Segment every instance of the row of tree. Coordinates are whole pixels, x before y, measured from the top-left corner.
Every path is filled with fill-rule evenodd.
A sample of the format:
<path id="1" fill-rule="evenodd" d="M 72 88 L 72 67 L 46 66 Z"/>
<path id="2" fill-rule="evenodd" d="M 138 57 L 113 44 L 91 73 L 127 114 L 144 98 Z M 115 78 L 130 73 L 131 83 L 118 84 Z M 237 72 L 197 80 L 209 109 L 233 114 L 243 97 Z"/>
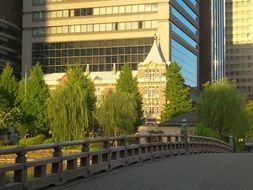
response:
<path id="1" fill-rule="evenodd" d="M 56 140 L 64 141 L 68 140 L 81 139 L 88 133 L 93 132 L 98 132 L 105 135 L 113 135 L 128 134 L 136 132 L 138 126 L 142 124 L 143 120 L 142 102 L 142 98 L 138 90 L 137 79 L 132 77 L 132 72 L 129 66 L 124 66 L 117 82 L 116 91 L 109 91 L 99 107 L 97 107 L 97 100 L 95 94 L 95 88 L 93 82 L 85 75 L 80 67 L 70 67 L 66 73 L 66 79 L 63 85 L 50 93 L 46 84 L 43 78 L 43 73 L 41 67 L 37 64 L 32 69 L 29 77 L 17 82 L 12 69 L 8 64 L 0 75 L 0 94 L 1 98 L 0 107 L 0 131 L 14 126 L 21 136 L 28 133 L 32 136 L 40 134 L 47 134 L 51 132 Z"/>
<path id="2" fill-rule="evenodd" d="M 46 100 L 49 96 L 48 88 L 43 79 L 43 73 L 39 65 L 34 66 L 28 79 L 24 79 L 18 82 L 13 74 L 13 70 L 11 66 L 7 64 L 7 65 L 4 69 L 0 75 L 0 94 L 1 98 L 0 109 L 0 129 L 3 130 L 11 127 L 15 127 L 20 134 L 23 135 L 27 132 L 34 134 L 46 133 L 48 130 L 48 123 L 49 123 L 46 110 L 47 108 L 46 104 Z"/>
<path id="3" fill-rule="evenodd" d="M 50 94 L 48 88 L 43 79 L 43 73 L 41 67 L 37 64 L 32 69 L 29 77 L 18 82 L 15 78 L 11 67 L 8 64 L 0 75 L 0 129 L 3 130 L 14 126 L 22 136 L 28 132 L 33 136 L 40 134 L 48 134 L 50 129 L 55 139 L 63 141 L 83 138 L 85 133 L 94 132 L 98 132 L 105 135 L 117 135 L 134 133 L 143 122 L 142 97 L 138 90 L 138 85 L 137 78 L 132 77 L 132 72 L 129 66 L 124 66 L 117 81 L 116 91 L 109 91 L 104 98 L 101 104 L 97 108 L 97 100 L 95 94 L 95 88 L 93 83 L 83 72 L 80 67 L 70 67 L 66 73 L 67 79 L 64 84 Z M 165 97 L 167 101 L 161 116 L 162 120 L 172 118 L 184 112 L 195 111 L 198 115 L 199 119 L 199 123 L 197 127 L 196 134 L 210 136 L 226 140 L 232 135 L 236 140 L 241 138 L 244 139 L 249 136 L 252 124 L 253 112 L 253 102 L 247 103 L 245 98 L 238 89 L 234 83 L 226 79 L 205 85 L 201 93 L 199 102 L 196 102 L 197 106 L 193 107 L 190 97 L 190 89 L 184 85 L 184 80 L 181 74 L 180 67 L 175 63 L 171 63 L 167 71 L 167 83 L 165 93 Z"/>
<path id="4" fill-rule="evenodd" d="M 235 82 L 227 79 L 226 78 L 221 80 L 210 83 L 204 85 L 199 97 L 194 106 L 190 97 L 190 88 L 184 85 L 184 80 L 181 74 L 181 70 L 177 63 L 171 63 L 167 71 L 167 83 L 165 93 L 165 97 L 167 101 L 161 116 L 162 121 L 175 117 L 185 112 L 194 111 L 197 115 L 199 120 L 195 130 L 195 135 L 207 136 L 217 138 L 228 142 L 232 137 L 236 150 L 243 149 L 243 145 L 245 140 L 253 138 L 253 101 L 247 101 L 245 96 L 240 91 L 237 87 Z"/>

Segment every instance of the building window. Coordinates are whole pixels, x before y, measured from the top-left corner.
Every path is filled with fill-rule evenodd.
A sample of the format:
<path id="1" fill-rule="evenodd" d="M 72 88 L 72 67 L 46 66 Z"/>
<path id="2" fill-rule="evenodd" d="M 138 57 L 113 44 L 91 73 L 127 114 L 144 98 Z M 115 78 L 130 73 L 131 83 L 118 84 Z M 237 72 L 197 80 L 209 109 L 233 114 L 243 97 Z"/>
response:
<path id="1" fill-rule="evenodd" d="M 44 20 L 45 18 L 49 19 L 52 18 L 65 18 L 70 17 L 89 16 L 96 15 L 117 14 L 133 13 L 140 12 L 148 12 L 157 11 L 157 3 L 149 3 L 147 4 L 131 5 L 127 5 L 108 7 L 104 7 L 84 8 L 77 9 L 61 10 L 49 11 L 33 12 L 33 20 Z M 34 5 L 39 5 L 40 3 L 34 1 Z M 49 3 L 49 0 L 47 0 L 47 3 Z M 43 13 L 44 15 L 43 17 L 42 15 Z"/>
<path id="2" fill-rule="evenodd" d="M 88 63 L 90 71 L 111 71 L 112 65 L 113 63 L 117 63 L 117 69 L 120 69 L 126 62 L 131 66 L 133 70 L 136 70 L 138 62 L 142 62 L 147 55 L 153 43 L 153 38 L 141 38 L 139 39 L 131 39 L 111 40 L 89 41 L 68 42 L 50 43 L 33 43 L 33 50 L 32 54 L 33 64 L 40 62 L 45 73 L 51 73 L 60 71 L 64 72 L 67 64 L 78 63 L 85 68 Z M 143 52 L 136 52 L 135 56 L 136 58 L 132 60 L 133 55 L 130 55 L 133 50 L 139 47 L 145 47 Z M 40 33 L 39 28 L 38 28 L 32 32 Z M 54 30 L 57 32 L 57 26 Z M 137 59 L 138 56 L 142 59 Z"/>

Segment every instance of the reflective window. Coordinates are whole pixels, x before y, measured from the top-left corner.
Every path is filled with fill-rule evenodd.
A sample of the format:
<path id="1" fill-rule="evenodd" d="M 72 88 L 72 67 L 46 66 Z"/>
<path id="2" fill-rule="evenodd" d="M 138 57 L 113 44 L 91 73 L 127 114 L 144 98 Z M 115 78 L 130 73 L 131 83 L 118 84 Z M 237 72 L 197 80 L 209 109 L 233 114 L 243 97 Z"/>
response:
<path id="1" fill-rule="evenodd" d="M 172 49 L 171 50 L 171 57 L 172 61 L 176 61 L 181 68 L 181 73 L 185 80 L 185 84 L 190 85 L 188 86 L 196 87 L 197 85 L 197 74 L 198 70 L 197 69 L 198 59 L 197 55 L 194 54 L 187 49 L 175 40 L 171 40 Z"/>
<path id="2" fill-rule="evenodd" d="M 171 24 L 172 31 L 181 38 L 194 48 L 196 48 L 198 44 L 184 32 L 179 28 L 175 25 L 173 24 Z"/>
<path id="3" fill-rule="evenodd" d="M 195 20 L 196 20 L 198 16 L 194 13 L 194 11 L 183 1 L 185 0 L 176 0 L 181 7 Z"/>
<path id="4" fill-rule="evenodd" d="M 172 14 L 181 22 L 191 31 L 192 31 L 195 35 L 197 31 L 196 27 L 195 27 L 181 14 L 174 8 L 172 6 Z"/>
<path id="5" fill-rule="evenodd" d="M 33 64 L 39 62 L 42 66 L 45 73 L 60 72 L 65 72 L 67 64 L 78 64 L 84 68 L 89 64 L 90 71 L 111 71 L 113 62 L 117 64 L 117 69 L 120 69 L 123 65 L 127 63 L 135 70 L 137 69 L 137 64 L 143 61 L 147 55 L 153 43 L 153 38 L 142 38 L 138 39 L 130 39 L 112 40 L 90 41 L 67 42 L 57 43 L 34 43 L 32 55 L 33 59 Z M 38 30 L 34 30 L 34 32 L 39 32 Z"/>

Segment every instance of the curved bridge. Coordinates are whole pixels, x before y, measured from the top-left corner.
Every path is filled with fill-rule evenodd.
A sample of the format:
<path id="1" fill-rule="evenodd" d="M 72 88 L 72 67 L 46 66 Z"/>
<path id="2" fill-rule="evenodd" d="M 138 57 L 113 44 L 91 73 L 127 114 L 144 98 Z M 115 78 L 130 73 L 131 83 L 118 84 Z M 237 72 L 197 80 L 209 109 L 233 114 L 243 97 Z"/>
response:
<path id="1" fill-rule="evenodd" d="M 197 154 L 178 157 L 166 158 L 155 160 L 151 162 L 146 162 L 124 168 L 120 168 L 109 173 L 103 173 L 94 177 L 77 180 L 68 183 L 62 186 L 57 187 L 50 190 L 58 189 L 57 190 L 137 190 L 252 190 L 253 186 L 252 174 L 253 168 L 252 159 L 253 161 L 253 154 L 249 153 L 233 154 L 227 153 L 225 154 Z"/>
<path id="2" fill-rule="evenodd" d="M 89 140 L 57 143 L 45 145 L 39 145 L 27 147 L 22 147 L 0 150 L 0 155 L 16 153 L 16 158 L 15 163 L 0 167 L 0 189 L 6 190 L 9 189 L 15 189 L 19 190 L 26 189 L 36 189 L 45 188 L 52 185 L 60 185 L 74 179 L 82 177 L 86 178 L 104 171 L 109 171 L 119 167 L 122 167 L 141 162 L 158 158 L 189 154 L 216 153 L 227 153 L 232 152 L 231 146 L 225 142 L 209 138 L 192 136 L 184 135 L 157 135 L 135 136 L 125 136 L 106 138 L 101 138 Z M 52 157 L 36 160 L 28 161 L 26 155 L 29 152 L 35 151 L 45 149 L 49 149 L 53 150 Z M 62 149 L 65 147 L 72 147 L 80 147 L 81 151 L 63 155 Z M 93 143 L 101 145 L 100 150 L 89 150 Z M 13 172 L 12 180 L 6 180 L 6 174 L 9 172 Z M 28 170 L 33 172 L 28 174 Z M 48 170 L 48 166 L 50 166 L 50 170 Z"/>

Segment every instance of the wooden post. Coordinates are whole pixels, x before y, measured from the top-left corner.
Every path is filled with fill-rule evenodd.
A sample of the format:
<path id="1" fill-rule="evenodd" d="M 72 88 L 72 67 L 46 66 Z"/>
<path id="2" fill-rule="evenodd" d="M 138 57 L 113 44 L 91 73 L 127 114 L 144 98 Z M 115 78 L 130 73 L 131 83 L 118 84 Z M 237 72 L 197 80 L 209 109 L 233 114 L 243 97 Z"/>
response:
<path id="1" fill-rule="evenodd" d="M 140 137 L 138 135 L 135 139 L 135 144 L 140 144 Z"/>
<path id="2" fill-rule="evenodd" d="M 62 160 L 59 160 L 59 162 L 55 163 L 52 164 L 52 173 L 57 174 L 61 174 L 62 172 L 63 167 Z M 61 158 L 62 156 L 62 147 L 60 146 L 58 146 L 54 148 L 53 157 L 57 157 Z"/>
<path id="3" fill-rule="evenodd" d="M 80 161 L 80 166 L 83 167 L 87 167 L 88 169 L 89 163 L 89 153 L 88 155 L 89 151 L 89 144 L 90 143 L 86 142 L 82 144 L 82 150 L 80 151 L 87 153 L 88 154 L 87 157 L 82 157 Z"/>
<path id="4" fill-rule="evenodd" d="M 184 137 L 185 149 L 185 154 L 188 154 L 188 130 L 184 130 L 184 135 L 183 133 Z"/>
<path id="5" fill-rule="evenodd" d="M 5 185 L 6 175 L 5 177 L 5 172 L 1 172 L 0 170 L 0 189 L 4 187 Z"/>
<path id="6" fill-rule="evenodd" d="M 106 154 L 102 155 L 101 162 L 105 162 L 104 161 L 108 162 L 108 170 L 110 168 L 110 164 L 111 156 L 110 158 L 111 153 L 110 148 L 111 148 L 110 144 L 110 140 L 108 139 L 107 139 L 103 141 L 103 148 L 107 150 L 108 150 Z"/>
<path id="7" fill-rule="evenodd" d="M 120 146 L 126 146 L 126 140 L 127 139 L 123 138 L 118 141 L 120 141 L 119 145 L 120 143 Z"/>
<path id="8" fill-rule="evenodd" d="M 26 151 L 22 149 L 20 149 L 22 150 L 16 153 L 17 155 L 16 160 L 15 158 L 15 163 L 22 164 L 23 164 L 23 168 L 20 170 L 15 170 L 14 173 L 14 182 L 21 183 L 23 184 L 23 187 L 27 181 L 27 169 L 25 165 L 27 161 L 26 155 Z"/>
<path id="9" fill-rule="evenodd" d="M 106 149 L 110 149 L 110 140 L 104 140 L 103 143 L 103 148 Z"/>

